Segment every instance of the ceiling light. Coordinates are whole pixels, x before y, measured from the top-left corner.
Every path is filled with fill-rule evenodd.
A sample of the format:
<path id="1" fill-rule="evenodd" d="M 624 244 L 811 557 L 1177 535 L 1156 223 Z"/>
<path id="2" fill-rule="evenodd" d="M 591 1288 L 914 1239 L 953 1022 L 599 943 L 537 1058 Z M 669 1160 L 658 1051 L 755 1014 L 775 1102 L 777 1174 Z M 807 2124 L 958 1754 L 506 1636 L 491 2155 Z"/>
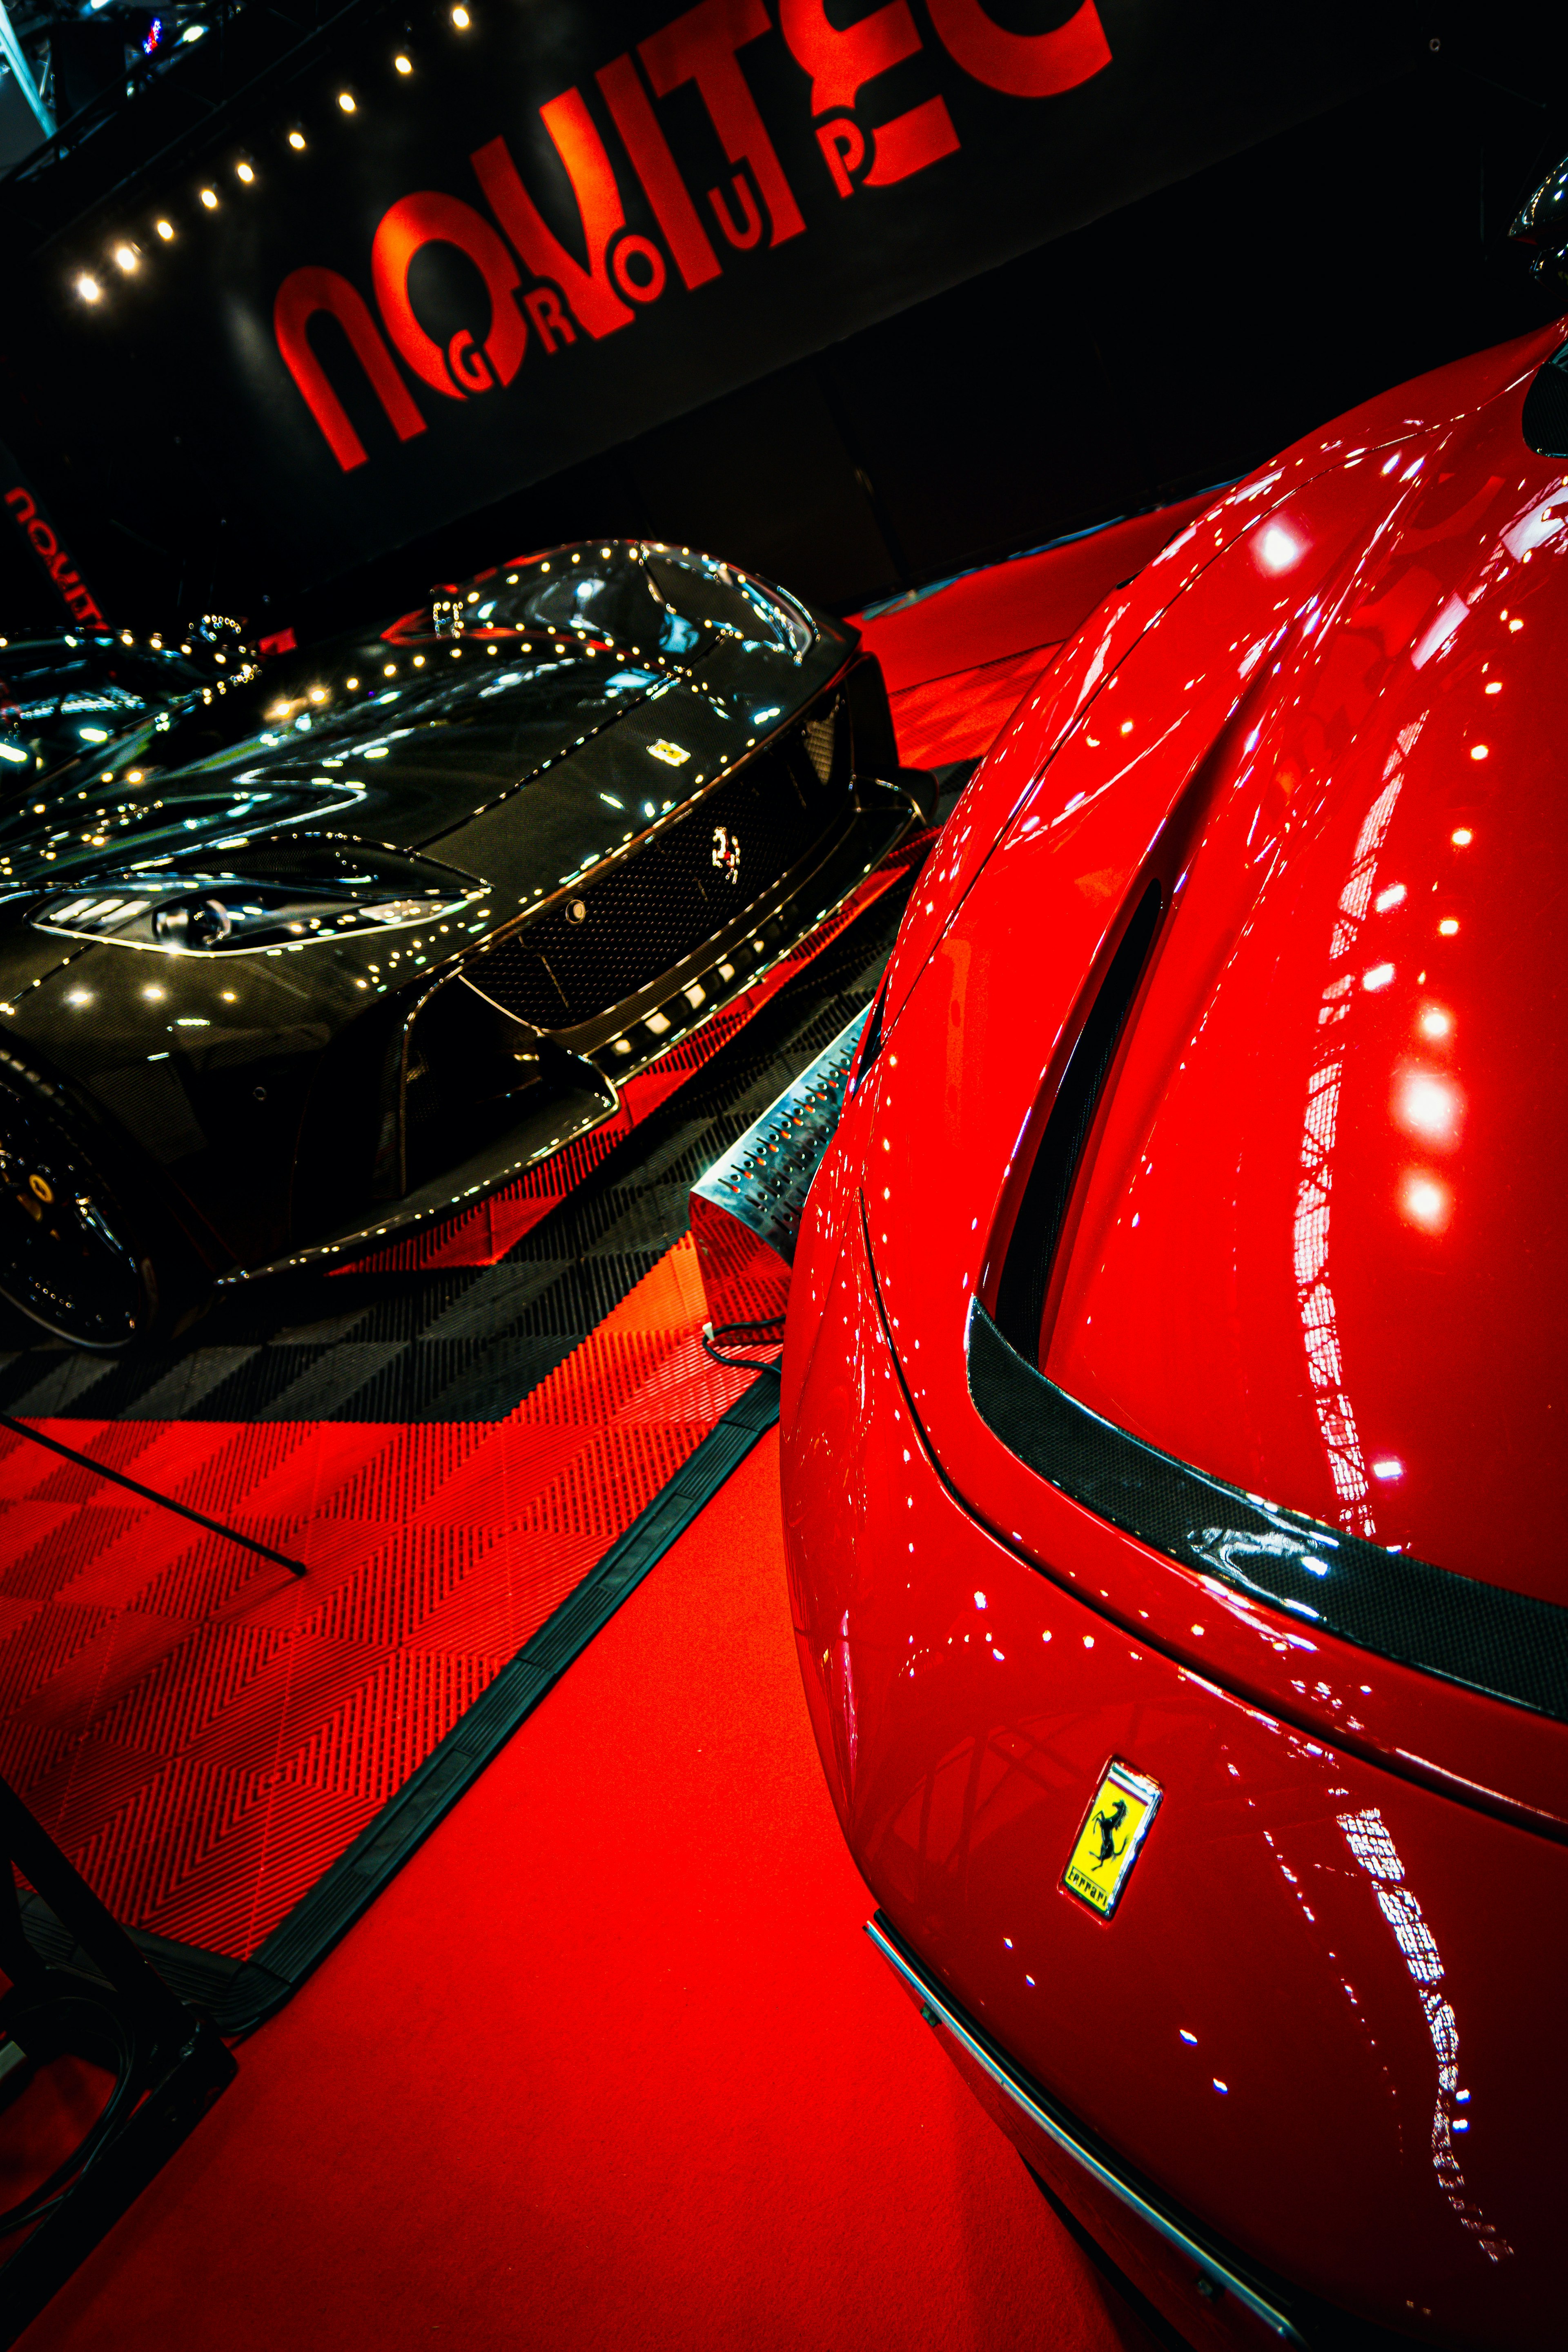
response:
<path id="1" fill-rule="evenodd" d="M 394 58 L 395 69 L 401 75 L 410 75 L 413 69 L 411 58 L 405 53 L 399 53 Z"/>
<path id="2" fill-rule="evenodd" d="M 97 280 L 89 274 L 83 272 L 76 279 L 76 289 L 81 299 L 89 303 L 97 302 L 100 299 L 101 289 Z"/>
<path id="3" fill-rule="evenodd" d="M 121 244 L 115 248 L 113 257 L 120 269 L 126 274 L 132 274 L 139 266 L 139 257 L 134 248 L 127 244 Z"/>
<path id="4" fill-rule="evenodd" d="M 290 131 L 288 135 L 289 143 L 295 151 L 303 151 L 308 143 L 301 131 L 296 129 Z"/>
<path id="5" fill-rule="evenodd" d="M 469 12 L 466 6 L 459 5 L 451 8 L 451 21 L 455 27 L 461 31 L 468 29 L 471 20 Z"/>
<path id="6" fill-rule="evenodd" d="M 342 110 L 347 114 L 353 114 L 356 110 L 356 102 L 352 93 L 345 90 L 339 93 L 337 101 Z"/>
<path id="7" fill-rule="evenodd" d="M 216 191 L 210 188 L 203 188 L 200 192 L 200 200 L 205 208 L 211 210 L 217 208 L 218 199 Z"/>
<path id="8" fill-rule="evenodd" d="M 160 238 L 165 242 L 172 241 L 175 234 L 173 225 L 166 219 L 160 218 L 155 225 L 156 232 Z"/>
<path id="9" fill-rule="evenodd" d="M 247 161 L 241 161 L 236 165 L 237 175 L 243 184 L 249 184 L 253 183 L 255 176 L 253 166 Z"/>

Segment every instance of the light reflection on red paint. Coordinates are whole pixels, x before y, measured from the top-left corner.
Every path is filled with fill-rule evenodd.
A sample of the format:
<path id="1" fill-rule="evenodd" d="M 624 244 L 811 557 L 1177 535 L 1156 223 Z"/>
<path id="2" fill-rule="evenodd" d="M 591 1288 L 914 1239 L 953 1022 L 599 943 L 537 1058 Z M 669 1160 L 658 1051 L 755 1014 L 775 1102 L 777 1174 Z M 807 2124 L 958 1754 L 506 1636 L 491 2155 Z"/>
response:
<path id="1" fill-rule="evenodd" d="M 1406 1171 L 1400 1191 L 1401 1212 L 1406 1222 L 1422 1232 L 1436 1234 L 1447 1229 L 1452 1214 L 1453 1198 L 1450 1187 L 1426 1171 Z"/>
<path id="2" fill-rule="evenodd" d="M 1460 1139 L 1466 1105 L 1462 1091 L 1453 1081 L 1432 1071 L 1408 1066 L 1396 1073 L 1394 1096 L 1394 1114 L 1397 1124 L 1407 1132 L 1444 1148 L 1453 1148 Z"/>

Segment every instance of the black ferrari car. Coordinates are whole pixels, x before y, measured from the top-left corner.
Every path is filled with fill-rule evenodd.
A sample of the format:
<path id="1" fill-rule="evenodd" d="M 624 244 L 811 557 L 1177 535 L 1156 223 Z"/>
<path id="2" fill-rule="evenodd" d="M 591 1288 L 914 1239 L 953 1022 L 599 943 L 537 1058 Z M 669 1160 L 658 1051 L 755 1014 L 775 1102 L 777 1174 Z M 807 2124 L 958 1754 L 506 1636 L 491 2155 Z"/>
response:
<path id="1" fill-rule="evenodd" d="M 849 630 L 733 567 L 674 547 L 623 541 L 554 549 L 446 593 L 384 631 L 267 666 L 239 655 L 175 701 L 155 707 L 0 819 L 0 1291 L 37 1322 L 80 1347 L 114 1351 L 165 1332 L 217 1285 L 282 1265 L 339 1259 L 472 1202 L 615 1114 L 619 1088 L 734 999 L 846 896 L 929 809 L 929 779 L 900 770 L 880 671 Z"/>

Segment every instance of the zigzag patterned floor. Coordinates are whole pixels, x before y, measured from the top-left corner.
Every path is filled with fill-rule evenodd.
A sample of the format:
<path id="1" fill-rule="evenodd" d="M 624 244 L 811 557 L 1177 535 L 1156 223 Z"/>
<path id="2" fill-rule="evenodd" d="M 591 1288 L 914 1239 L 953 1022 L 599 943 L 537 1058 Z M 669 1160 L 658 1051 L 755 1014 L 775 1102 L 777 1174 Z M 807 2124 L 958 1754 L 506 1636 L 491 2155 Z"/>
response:
<path id="1" fill-rule="evenodd" d="M 714 1029 L 710 1059 L 634 1129 L 607 1135 L 569 1198 L 527 1185 L 441 1238 L 339 1274 L 280 1276 L 224 1298 L 179 1348 L 133 1365 L 109 1366 L 0 1324 L 0 1411 L 33 1421 L 104 1464 L 299 1560 L 302 1579 L 15 1435 L 0 1435 L 0 1769 L 122 1920 L 174 1945 L 239 1963 L 267 1944 L 689 1460 L 749 1382 L 701 1351 L 703 1304 L 686 1223 L 689 1187 L 868 1000 L 879 978 L 907 887 L 907 873 L 792 967 L 743 1029 Z M 970 760 L 989 743 L 1045 658 L 1037 653 L 897 697 L 904 758 Z"/>
<path id="2" fill-rule="evenodd" d="M 892 899 L 873 908 L 498 1265 L 376 1273 L 273 1286 L 221 1308 L 184 1357 L 132 1374 L 48 1349 L 25 1349 L 5 1370 L 13 1398 L 83 1451 L 302 1562 L 302 1580 L 13 1435 L 0 1449 L 0 1768 L 120 1917 L 163 1938 L 240 1960 L 254 1953 L 690 1455 L 749 1381 L 702 1352 L 703 1298 L 686 1225 L 689 1185 L 870 996 L 897 923 Z"/>

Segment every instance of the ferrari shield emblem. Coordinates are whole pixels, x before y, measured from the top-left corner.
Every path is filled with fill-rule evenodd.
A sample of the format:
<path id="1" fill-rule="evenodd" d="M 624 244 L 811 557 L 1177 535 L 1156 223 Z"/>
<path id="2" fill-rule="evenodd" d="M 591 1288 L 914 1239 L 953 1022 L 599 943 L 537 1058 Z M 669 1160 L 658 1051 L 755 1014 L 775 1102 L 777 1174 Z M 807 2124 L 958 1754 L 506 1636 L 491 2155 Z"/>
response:
<path id="1" fill-rule="evenodd" d="M 1162 1797 L 1160 1785 L 1115 1759 L 1108 1766 L 1079 1834 L 1060 1884 L 1104 1919 L 1113 1914 Z"/>

